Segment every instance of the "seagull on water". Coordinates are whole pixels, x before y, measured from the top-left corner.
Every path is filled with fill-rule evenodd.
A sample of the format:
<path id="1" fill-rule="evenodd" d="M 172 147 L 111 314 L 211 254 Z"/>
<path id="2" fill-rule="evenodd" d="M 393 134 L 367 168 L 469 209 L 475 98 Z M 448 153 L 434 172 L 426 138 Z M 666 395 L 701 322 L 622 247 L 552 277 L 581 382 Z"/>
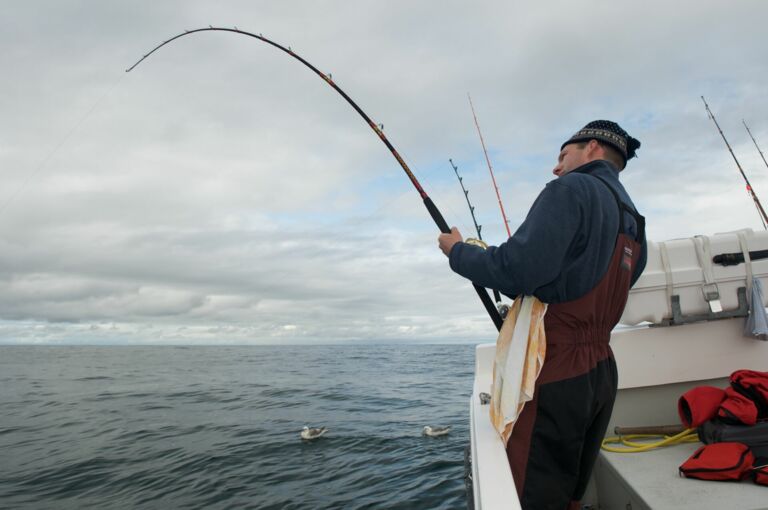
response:
<path id="1" fill-rule="evenodd" d="M 451 428 L 450 426 L 442 427 L 437 427 L 425 426 L 423 429 L 423 434 L 432 437 L 436 437 L 446 435 L 450 432 Z"/>
<path id="2" fill-rule="evenodd" d="M 311 428 L 305 425 L 300 433 L 301 438 L 305 440 L 309 440 L 316 439 L 320 437 L 326 433 L 328 429 L 325 427 L 315 428 Z"/>

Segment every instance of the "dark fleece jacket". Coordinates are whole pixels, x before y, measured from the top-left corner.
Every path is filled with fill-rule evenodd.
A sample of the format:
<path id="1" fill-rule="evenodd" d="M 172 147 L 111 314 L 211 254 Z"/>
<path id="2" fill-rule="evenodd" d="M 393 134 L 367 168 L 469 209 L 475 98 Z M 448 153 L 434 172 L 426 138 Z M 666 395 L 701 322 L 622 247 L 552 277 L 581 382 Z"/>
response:
<path id="1" fill-rule="evenodd" d="M 623 203 L 636 210 L 629 196 L 619 181 L 617 169 L 609 162 L 598 159 L 548 183 L 532 206 L 525 220 L 511 238 L 497 247 L 490 246 L 487 250 L 464 243 L 456 243 L 450 253 L 450 267 L 457 273 L 481 286 L 498 290 L 510 296 L 521 294 L 533 295 L 545 303 L 557 303 L 575 300 L 584 295 L 597 285 L 607 269 L 614 250 L 619 224 L 619 210 L 614 197 L 603 182 L 593 176 L 599 176 L 609 184 Z M 641 255 L 632 277 L 632 286 L 645 268 L 647 249 L 643 233 Z M 638 227 L 633 216 L 624 212 L 624 227 L 631 236 L 636 237 Z"/>

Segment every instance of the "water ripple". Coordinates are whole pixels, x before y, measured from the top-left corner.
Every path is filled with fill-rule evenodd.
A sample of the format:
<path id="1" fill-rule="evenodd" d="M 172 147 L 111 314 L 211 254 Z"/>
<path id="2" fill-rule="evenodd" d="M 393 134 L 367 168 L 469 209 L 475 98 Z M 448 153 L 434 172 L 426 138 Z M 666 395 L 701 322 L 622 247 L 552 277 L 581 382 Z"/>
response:
<path id="1" fill-rule="evenodd" d="M 469 436 L 465 405 L 471 388 L 472 346 L 435 346 L 371 346 L 138 348 L 54 347 L 7 348 L 0 357 L 0 452 L 0 501 L 7 508 L 140 508 L 366 509 L 373 508 L 464 509 L 463 452 Z M 324 425 L 330 429 L 325 437 L 308 443 L 298 436 L 303 425 Z M 454 426 L 448 437 L 428 438 L 420 434 L 425 424 Z"/>

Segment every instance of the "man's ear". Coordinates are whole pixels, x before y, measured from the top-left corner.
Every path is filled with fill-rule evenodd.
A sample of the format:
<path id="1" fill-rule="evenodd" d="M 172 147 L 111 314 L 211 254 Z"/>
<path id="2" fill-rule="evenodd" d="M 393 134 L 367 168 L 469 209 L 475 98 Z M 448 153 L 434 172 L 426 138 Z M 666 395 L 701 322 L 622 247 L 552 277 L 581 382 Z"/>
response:
<path id="1" fill-rule="evenodd" d="M 586 155 L 590 160 L 601 159 L 604 155 L 604 149 L 597 140 L 591 139 L 588 143 L 586 149 Z"/>

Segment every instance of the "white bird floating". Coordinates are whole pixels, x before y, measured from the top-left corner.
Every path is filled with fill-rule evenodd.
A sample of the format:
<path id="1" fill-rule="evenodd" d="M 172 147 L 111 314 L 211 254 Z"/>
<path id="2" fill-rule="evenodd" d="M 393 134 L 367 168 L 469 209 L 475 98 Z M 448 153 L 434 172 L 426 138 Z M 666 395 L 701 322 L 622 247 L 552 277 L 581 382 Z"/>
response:
<path id="1" fill-rule="evenodd" d="M 436 437 L 446 435 L 450 432 L 451 428 L 450 426 L 442 427 L 437 427 L 425 426 L 423 429 L 423 434 L 432 437 Z"/>
<path id="2" fill-rule="evenodd" d="M 326 433 L 328 429 L 325 427 L 315 428 L 311 428 L 305 425 L 300 433 L 301 438 L 305 440 L 311 440 L 316 439 L 320 437 Z"/>

